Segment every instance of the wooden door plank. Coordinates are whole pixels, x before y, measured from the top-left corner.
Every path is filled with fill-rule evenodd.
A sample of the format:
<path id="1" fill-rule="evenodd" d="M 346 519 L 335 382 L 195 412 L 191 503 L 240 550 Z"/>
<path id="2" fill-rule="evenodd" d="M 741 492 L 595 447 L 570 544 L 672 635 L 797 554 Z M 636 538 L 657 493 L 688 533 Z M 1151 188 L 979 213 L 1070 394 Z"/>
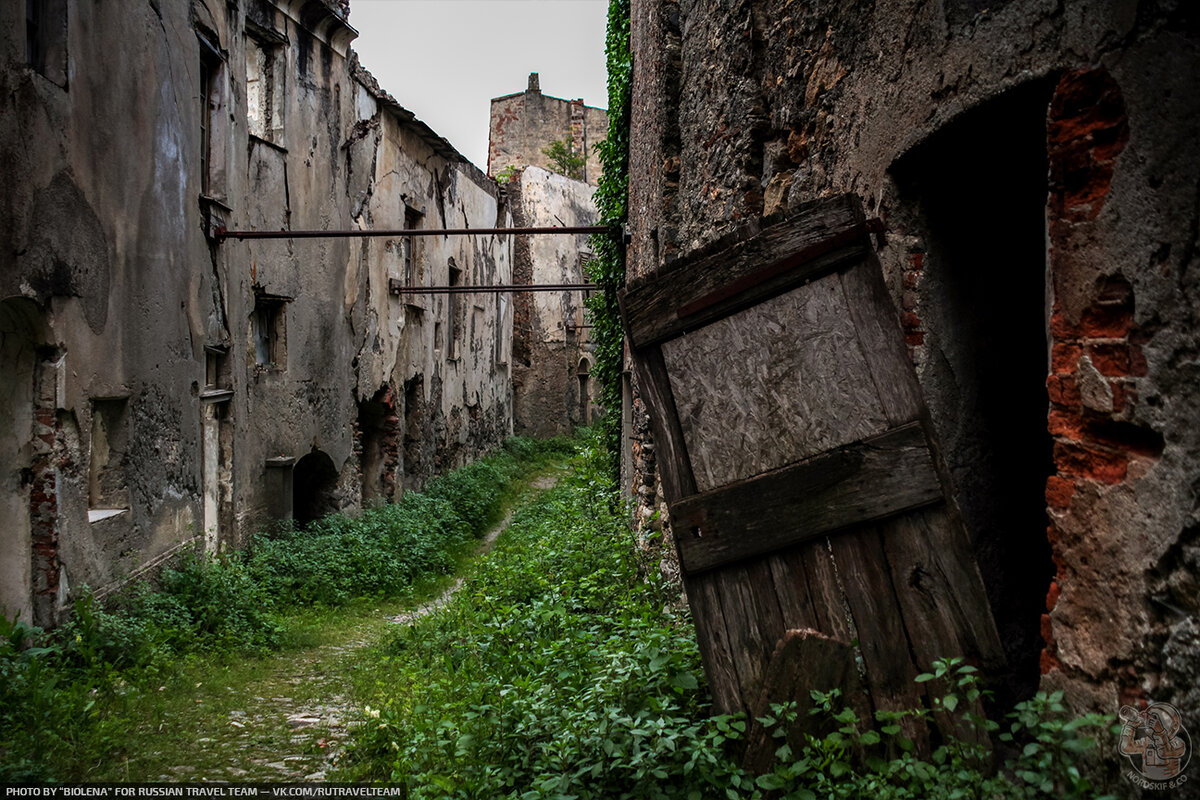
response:
<path id="1" fill-rule="evenodd" d="M 852 194 L 814 202 L 787 219 L 764 228 L 757 236 L 719 251 L 677 261 L 670 268 L 631 282 L 619 297 L 626 330 L 635 348 L 644 348 L 700 327 L 868 255 L 870 242 L 858 198 Z"/>
<path id="2" fill-rule="evenodd" d="M 852 617 L 833 560 L 828 538 L 822 537 L 803 544 L 789 552 L 789 559 L 804 571 L 817 622 L 816 628 L 830 637 L 849 642 L 858 638 L 857 632 L 852 625 Z"/>
<path id="3" fill-rule="evenodd" d="M 962 655 L 975 666 L 983 666 L 988 674 L 1005 663 L 1000 644 L 985 605 L 977 606 L 982 594 L 982 582 L 978 575 L 964 574 L 963 566 L 974 566 L 974 560 L 955 564 L 957 556 L 948 524 L 947 507 L 942 506 L 899 516 L 879 523 L 883 545 L 916 666 L 923 671 L 933 671 L 933 661 Z M 959 726 L 953 716 L 935 711 L 935 724 L 965 741 L 986 745 L 987 734 L 969 725 Z M 943 696 L 956 687 L 938 680 L 924 686 L 931 697 Z M 984 709 L 979 699 L 972 703 L 962 698 L 962 711 L 983 715 Z"/>
<path id="4" fill-rule="evenodd" d="M 660 345 L 698 490 L 708 491 L 880 433 L 891 427 L 873 384 L 869 362 L 862 351 L 847 298 L 837 275 L 832 275 L 777 296 Z"/>
<path id="5" fill-rule="evenodd" d="M 863 353 L 869 364 L 875 388 L 891 425 L 897 426 L 920 419 L 924 412 L 924 405 L 919 384 L 904 341 L 895 308 L 887 292 L 878 263 L 873 254 L 840 275 L 849 310 Z"/>
<path id="6" fill-rule="evenodd" d="M 716 572 L 716 580 L 724 616 L 729 645 L 737 672 L 739 690 L 742 700 L 741 708 L 747 710 L 761 689 L 761 680 L 766 663 L 784 629 L 782 618 L 769 569 L 765 562 L 734 565 Z"/>
<path id="7" fill-rule="evenodd" d="M 799 553 L 783 551 L 766 557 L 772 576 L 785 630 L 796 629 L 809 629 L 822 630 L 819 618 L 814 608 L 814 603 L 809 593 L 807 576 Z"/>
<path id="8" fill-rule="evenodd" d="M 907 619 L 930 621 L 920 623 L 921 635 L 913 638 L 914 651 L 920 659 L 964 655 L 990 669 L 1001 668 L 1006 664 L 1003 649 L 989 612 L 984 586 L 964 531 L 953 523 L 949 509 L 943 505 L 909 513 L 880 523 L 885 553 L 893 574 L 900 603 Z"/>
<path id="9" fill-rule="evenodd" d="M 638 388 L 649 409 L 654 440 L 658 454 L 657 462 L 664 495 L 669 504 L 694 493 L 696 489 L 684 438 L 675 409 L 675 405 L 661 352 L 657 346 L 646 350 L 635 352 L 632 359 L 638 383 Z"/>
<path id="10" fill-rule="evenodd" d="M 688 497 L 670 506 L 682 568 L 692 573 L 775 551 L 845 527 L 942 500 L 942 491 L 922 429 L 915 423 L 791 466 L 708 492 Z"/>
<path id="11" fill-rule="evenodd" d="M 923 694 L 915 680 L 918 671 L 912 660 L 908 631 L 902 618 L 878 529 L 872 524 L 850 533 L 830 539 L 834 562 L 842 580 L 857 632 L 873 705 L 878 710 L 902 711 L 921 707 Z M 928 752 L 928 731 L 910 718 L 900 723 L 905 735 L 916 743 L 920 752 Z"/>
<path id="12" fill-rule="evenodd" d="M 732 714 L 744 709 L 736 668 L 726 629 L 726 615 L 722 607 L 718 585 L 718 576 L 715 571 L 694 576 L 684 576 L 684 583 L 697 634 L 697 639 L 706 676 L 712 696 L 714 711 L 719 714 Z"/>

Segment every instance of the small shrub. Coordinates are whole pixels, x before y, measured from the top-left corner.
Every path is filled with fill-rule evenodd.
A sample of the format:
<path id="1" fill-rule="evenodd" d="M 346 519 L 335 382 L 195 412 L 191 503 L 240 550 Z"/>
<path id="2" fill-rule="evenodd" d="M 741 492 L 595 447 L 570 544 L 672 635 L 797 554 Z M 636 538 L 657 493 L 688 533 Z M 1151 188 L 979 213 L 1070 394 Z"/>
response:
<path id="1" fill-rule="evenodd" d="M 543 148 L 542 152 L 550 161 L 551 169 L 569 178 L 576 180 L 582 180 L 584 167 L 586 162 L 583 156 L 574 152 L 571 139 L 569 138 L 553 141 Z"/>

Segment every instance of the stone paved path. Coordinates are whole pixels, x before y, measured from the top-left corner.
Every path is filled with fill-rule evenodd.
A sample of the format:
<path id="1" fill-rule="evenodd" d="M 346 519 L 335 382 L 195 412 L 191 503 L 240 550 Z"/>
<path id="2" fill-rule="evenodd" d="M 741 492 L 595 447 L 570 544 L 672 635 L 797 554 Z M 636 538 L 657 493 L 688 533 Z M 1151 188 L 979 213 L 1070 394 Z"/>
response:
<path id="1" fill-rule="evenodd" d="M 355 628 L 337 642 L 273 657 L 261 679 L 252 682 L 240 698 L 228 687 L 196 684 L 197 705 L 208 703 L 219 713 L 207 713 L 199 724 L 184 718 L 163 723 L 181 729 L 172 735 L 187 735 L 187 727 L 196 724 L 194 758 L 147 778 L 165 781 L 266 782 L 321 782 L 342 753 L 354 725 L 361 724 L 361 714 L 347 695 L 345 670 L 353 655 L 378 641 L 387 631 L 375 619 Z M 436 598 L 414 609 L 386 617 L 388 623 L 407 624 L 444 606 L 464 584 L 461 575 Z M 536 478 L 520 504 L 557 483 L 558 472 Z M 483 539 L 478 554 L 485 553 L 510 522 L 511 510 Z"/>

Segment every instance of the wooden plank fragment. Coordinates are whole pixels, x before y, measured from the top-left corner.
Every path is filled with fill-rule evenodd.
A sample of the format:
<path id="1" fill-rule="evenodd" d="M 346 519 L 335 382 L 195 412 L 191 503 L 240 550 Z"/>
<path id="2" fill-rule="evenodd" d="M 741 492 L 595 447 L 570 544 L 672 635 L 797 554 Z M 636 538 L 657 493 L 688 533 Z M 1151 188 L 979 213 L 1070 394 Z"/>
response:
<path id="1" fill-rule="evenodd" d="M 770 299 L 683 336 L 663 343 L 661 349 L 697 486 L 700 492 L 729 484 L 885 431 L 890 425 L 872 381 L 872 375 L 851 318 L 851 311 L 838 276 L 834 274 Z"/>
<path id="2" fill-rule="evenodd" d="M 777 550 L 864 521 L 875 519 L 942 500 L 942 490 L 920 425 L 912 424 L 776 471 L 684 499 L 670 506 L 683 570 L 693 573 Z"/>
<path id="3" fill-rule="evenodd" d="M 732 714 L 744 709 L 739 687 L 737 671 L 725 626 L 725 614 L 719 597 L 717 572 L 683 578 L 696 630 L 702 662 L 712 696 L 714 711 L 719 714 Z"/>
<path id="4" fill-rule="evenodd" d="M 809 689 L 825 691 L 840 687 L 845 695 L 860 694 L 862 690 L 855 666 L 853 649 L 848 643 L 836 640 L 812 629 L 791 629 L 786 631 L 776 645 L 765 669 L 762 689 L 751 706 L 746 748 L 742 766 L 754 775 L 769 771 L 774 761 L 774 752 L 781 743 L 757 719 L 770 714 L 772 704 L 795 703 L 799 713 L 797 725 L 788 731 L 787 740 L 797 753 L 803 745 L 803 734 L 821 735 L 828 721 L 807 713 L 813 704 Z"/>
<path id="5" fill-rule="evenodd" d="M 638 382 L 638 387 L 649 409 L 654 440 L 658 454 L 657 462 L 664 495 L 668 503 L 673 503 L 684 497 L 695 493 L 696 489 L 684 438 L 675 409 L 675 405 L 661 352 L 657 346 L 647 350 L 635 352 L 632 359 Z"/>
<path id="6" fill-rule="evenodd" d="M 869 365 L 874 385 L 891 426 L 898 426 L 920 419 L 925 409 L 918 380 L 908 355 L 896 311 L 884 284 L 881 269 L 873 254 L 840 275 L 850 315 L 859 339 L 861 350 Z"/>
<path id="7" fill-rule="evenodd" d="M 763 229 L 757 236 L 717 252 L 675 262 L 669 269 L 632 282 L 619 295 L 626 331 L 635 348 L 644 348 L 697 328 L 868 255 L 869 241 L 858 199 L 853 194 L 811 204 L 798 215 Z"/>

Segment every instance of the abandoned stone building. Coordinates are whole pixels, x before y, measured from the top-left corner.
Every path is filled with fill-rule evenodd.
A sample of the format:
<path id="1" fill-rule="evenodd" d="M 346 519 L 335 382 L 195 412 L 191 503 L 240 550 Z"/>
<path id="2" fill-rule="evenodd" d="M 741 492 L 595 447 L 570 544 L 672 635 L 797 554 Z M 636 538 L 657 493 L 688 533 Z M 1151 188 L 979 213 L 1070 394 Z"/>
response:
<path id="1" fill-rule="evenodd" d="M 607 112 L 584 105 L 582 100 L 566 101 L 541 94 L 538 75 L 533 73 L 526 91 L 493 99 L 491 105 L 488 173 L 504 181 L 516 226 L 594 226 L 599 218 L 591 197 L 599 175 L 599 159 L 593 145 L 607 135 Z M 566 290 L 553 292 L 517 294 L 514 298 L 513 365 L 514 428 L 517 433 L 540 436 L 560 435 L 592 421 L 599 412 L 595 399 L 598 387 L 591 378 L 594 348 L 585 316 L 586 290 Z M 513 270 L 516 283 L 561 286 L 586 283 L 587 236 L 519 237 L 514 241 Z M 583 173 L 575 178 L 559 173 L 544 150 L 550 142 L 570 140 L 573 154 L 584 160 Z"/>
<path id="2" fill-rule="evenodd" d="M 594 186 L 600 178 L 600 161 L 595 145 L 606 138 L 608 126 L 607 111 L 585 105 L 583 99 L 566 100 L 541 94 L 539 73 L 530 73 L 526 91 L 492 99 L 489 134 L 488 174 L 495 177 L 509 167 L 518 168 L 529 166 L 553 168 L 552 159 L 543 151 L 554 142 L 569 142 L 571 155 L 582 159 L 581 173 L 576 177 Z"/>
<path id="3" fill-rule="evenodd" d="M 589 335 L 590 325 L 585 315 L 586 290 L 564 288 L 560 291 L 516 294 L 513 334 L 513 420 L 515 433 L 542 437 L 564 434 L 593 421 L 599 411 L 595 400 L 598 388 L 590 377 L 594 359 L 594 343 Z M 576 227 L 597 225 L 597 213 L 592 200 L 593 186 L 532 165 L 520 169 L 505 187 L 517 227 Z M 516 283 L 566 287 L 586 283 L 587 235 L 570 236 L 517 237 L 513 249 L 513 270 Z"/>
<path id="4" fill-rule="evenodd" d="M 640 392 L 652 412 L 659 474 L 633 478 L 666 496 L 715 701 L 722 710 L 757 709 L 766 695 L 787 695 L 780 659 L 823 666 L 800 683 L 836 675 L 852 683 L 862 663 L 869 705 L 882 709 L 921 699 L 915 673 L 954 649 L 989 667 L 1004 709 L 1037 689 L 1063 689 L 1071 708 L 1115 714 L 1120 704 L 1173 703 L 1193 731 L 1200 722 L 1200 483 L 1200 347 L 1197 231 L 1200 224 L 1200 27 L 1187 3 L 844 2 L 634 0 L 628 286 L 623 302 Z M 895 488 L 895 506 L 840 516 L 814 539 L 803 528 L 829 511 L 802 505 L 871 474 L 883 493 L 896 470 L 870 471 L 887 449 L 909 435 L 926 454 Z M 738 536 L 774 510 L 785 530 L 759 531 L 774 546 L 752 552 Z"/>
<path id="5" fill-rule="evenodd" d="M 146 3 L 76 3 L 42 0 L 0 7 L 0 164 L 6 189 L 0 210 L 0 601 L 7 615 L 53 625 L 76 587 L 86 584 L 101 594 L 183 550 L 237 547 L 269 521 L 291 518 L 303 523 L 325 513 L 393 499 L 432 475 L 480 455 L 512 432 L 512 295 L 414 292 L 414 288 L 513 283 L 513 236 L 298 237 L 293 232 L 512 227 L 515 216 L 500 187 L 377 85 L 348 47 L 355 36 L 345 0 L 156 0 Z M 562 188 L 568 214 L 581 213 L 582 194 Z M 238 232 L 290 232 L 286 238 L 238 237 Z"/>

